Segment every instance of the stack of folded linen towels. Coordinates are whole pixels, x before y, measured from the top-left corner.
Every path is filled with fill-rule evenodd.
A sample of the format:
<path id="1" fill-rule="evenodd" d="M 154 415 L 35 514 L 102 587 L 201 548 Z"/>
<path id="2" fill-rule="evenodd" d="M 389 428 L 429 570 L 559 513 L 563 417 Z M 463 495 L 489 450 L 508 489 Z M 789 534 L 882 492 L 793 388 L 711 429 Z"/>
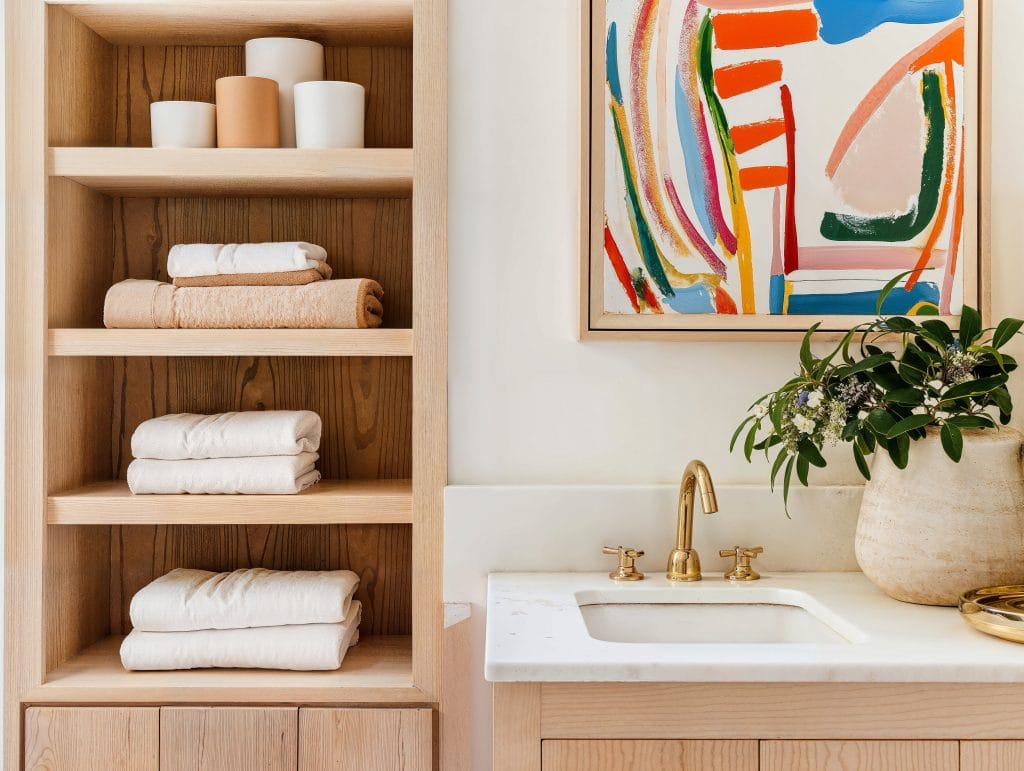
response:
<path id="1" fill-rule="evenodd" d="M 321 474 L 315 469 L 322 430 L 321 418 L 314 411 L 269 410 L 208 415 L 190 414 L 171 414 L 145 421 L 134 432 L 131 443 L 134 458 L 127 471 L 128 486 L 133 494 L 296 494 L 318 482 Z"/>
<path id="2" fill-rule="evenodd" d="M 339 669 L 349 648 L 357 642 L 362 605 L 353 599 L 359 577 L 351 571 L 276 571 L 259 568 L 220 573 L 178 568 L 148 584 L 133 597 L 129 610 L 133 629 L 123 642 L 120 651 L 123 666 L 129 670 L 174 670 L 208 668 L 247 668 L 313 671 Z"/>
<path id="3" fill-rule="evenodd" d="M 341 329 L 377 328 L 383 323 L 382 288 L 376 281 L 362 278 L 331 280 L 332 270 L 326 261 L 328 253 L 322 247 L 303 242 L 247 244 L 202 244 L 174 245 L 168 256 L 168 273 L 174 283 L 130 279 L 117 283 L 107 291 L 104 307 L 104 323 L 107 328 L 188 329 L 326 328 Z"/>

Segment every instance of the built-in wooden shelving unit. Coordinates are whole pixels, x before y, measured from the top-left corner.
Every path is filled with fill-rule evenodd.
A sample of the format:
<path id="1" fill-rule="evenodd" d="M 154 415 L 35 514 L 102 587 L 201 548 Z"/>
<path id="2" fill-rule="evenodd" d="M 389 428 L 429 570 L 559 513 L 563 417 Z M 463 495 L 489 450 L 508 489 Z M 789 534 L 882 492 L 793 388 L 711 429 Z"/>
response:
<path id="1" fill-rule="evenodd" d="M 446 3 L 442 0 L 128 0 L 121 2 L 8 0 L 8 94 L 8 183 L 10 189 L 7 356 L 6 766 L 18 766 L 28 704 L 433 705 L 440 693 L 442 496 L 446 477 Z M 337 673 L 255 671 L 125 672 L 117 648 L 131 627 L 127 606 L 137 589 L 176 566 L 226 570 L 252 566 L 286 569 L 352 569 L 361 575 L 362 637 Z M 129 278 L 166 280 L 166 253 L 173 243 L 308 240 L 325 246 L 336 277 L 371 277 L 385 286 L 385 327 L 377 330 L 109 330 L 102 327 L 103 298 L 111 283 Z M 150 148 L 149 104 L 164 99 L 213 100 L 215 78 L 244 73 L 244 40 L 274 35 L 312 38 L 324 43 L 327 78 L 360 82 L 367 88 L 366 150 L 158 150 Z M 132 433 L 141 421 L 162 413 L 273 409 L 315 409 L 325 421 L 318 465 L 325 481 L 297 496 L 131 496 L 125 482 Z"/>

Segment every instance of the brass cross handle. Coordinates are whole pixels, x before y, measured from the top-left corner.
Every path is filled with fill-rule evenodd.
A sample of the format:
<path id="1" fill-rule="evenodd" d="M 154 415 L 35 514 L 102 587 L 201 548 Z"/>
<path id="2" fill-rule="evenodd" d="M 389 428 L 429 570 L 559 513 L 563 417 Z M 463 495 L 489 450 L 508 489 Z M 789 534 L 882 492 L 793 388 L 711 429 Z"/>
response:
<path id="1" fill-rule="evenodd" d="M 611 579 L 617 581 L 638 581 L 644 579 L 644 574 L 636 568 L 636 560 L 645 555 L 644 551 L 629 547 L 617 546 L 619 547 L 603 547 L 603 554 L 618 557 L 619 563 L 617 569 L 608 574 Z"/>
<path id="2" fill-rule="evenodd" d="M 751 561 L 764 551 L 763 547 L 748 548 L 737 546 L 732 549 L 720 550 L 719 555 L 724 558 L 735 557 L 734 567 L 724 575 L 729 581 L 751 581 L 760 579 L 760 575 L 751 567 Z"/>

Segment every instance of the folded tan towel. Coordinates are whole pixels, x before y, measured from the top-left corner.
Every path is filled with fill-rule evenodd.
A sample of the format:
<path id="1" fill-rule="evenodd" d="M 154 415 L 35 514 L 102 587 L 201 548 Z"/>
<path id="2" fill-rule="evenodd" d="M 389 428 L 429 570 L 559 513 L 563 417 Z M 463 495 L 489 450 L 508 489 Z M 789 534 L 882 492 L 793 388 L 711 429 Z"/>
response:
<path id="1" fill-rule="evenodd" d="M 223 274 L 193 277 L 174 277 L 173 284 L 178 287 L 260 286 L 282 286 L 301 285 L 332 278 L 332 269 L 326 262 L 318 262 L 316 268 L 283 272 L 228 274 Z"/>
<path id="2" fill-rule="evenodd" d="M 349 279 L 322 281 L 296 286 L 177 287 L 156 281 L 131 279 L 117 283 L 107 292 L 104 308 L 104 323 L 107 328 L 256 329 L 264 328 L 327 329 L 375 328 L 381 326 L 383 290 L 377 282 L 369 279 Z"/>

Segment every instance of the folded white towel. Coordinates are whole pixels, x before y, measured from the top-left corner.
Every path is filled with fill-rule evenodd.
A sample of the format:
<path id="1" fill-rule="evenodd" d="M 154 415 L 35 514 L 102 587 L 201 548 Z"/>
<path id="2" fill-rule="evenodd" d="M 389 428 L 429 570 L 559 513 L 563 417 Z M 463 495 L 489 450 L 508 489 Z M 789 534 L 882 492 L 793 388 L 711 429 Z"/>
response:
<path id="1" fill-rule="evenodd" d="M 193 277 L 228 274 L 277 273 L 316 268 L 318 264 L 327 260 L 327 251 L 319 246 L 303 242 L 280 242 L 276 243 L 237 244 L 190 244 L 173 246 L 168 255 L 167 274 L 173 278 Z"/>
<path id="2" fill-rule="evenodd" d="M 319 456 L 315 453 L 303 453 L 298 455 L 237 458 L 221 458 L 197 460 L 167 460 L 135 459 L 128 467 L 127 478 L 129 488 L 133 494 L 235 494 L 278 495 L 298 493 L 319 481 L 320 475 L 314 465 Z"/>
<path id="3" fill-rule="evenodd" d="M 326 571 L 276 571 L 263 568 L 241 569 L 226 573 L 178 568 L 156 579 L 134 595 L 130 605 L 130 617 L 135 630 L 151 632 L 170 632 L 312 624 L 342 623 L 349 613 L 353 595 L 359 583 L 357 574 L 348 570 Z"/>
<path id="4" fill-rule="evenodd" d="M 211 415 L 189 414 L 171 414 L 144 421 L 134 432 L 131 442 L 132 453 L 135 458 L 173 460 L 297 455 L 318 450 L 322 431 L 321 418 L 314 412 L 303 410 L 269 410 L 262 411 L 233 412 Z"/>
<path id="5" fill-rule="evenodd" d="M 122 665 L 129 670 L 176 670 L 206 668 L 248 668 L 310 671 L 335 670 L 340 667 L 349 647 L 357 641 L 361 610 L 360 602 L 352 602 L 349 615 L 342 624 L 316 624 L 237 629 L 178 632 L 145 632 L 134 629 L 124 640 L 120 649 Z"/>

